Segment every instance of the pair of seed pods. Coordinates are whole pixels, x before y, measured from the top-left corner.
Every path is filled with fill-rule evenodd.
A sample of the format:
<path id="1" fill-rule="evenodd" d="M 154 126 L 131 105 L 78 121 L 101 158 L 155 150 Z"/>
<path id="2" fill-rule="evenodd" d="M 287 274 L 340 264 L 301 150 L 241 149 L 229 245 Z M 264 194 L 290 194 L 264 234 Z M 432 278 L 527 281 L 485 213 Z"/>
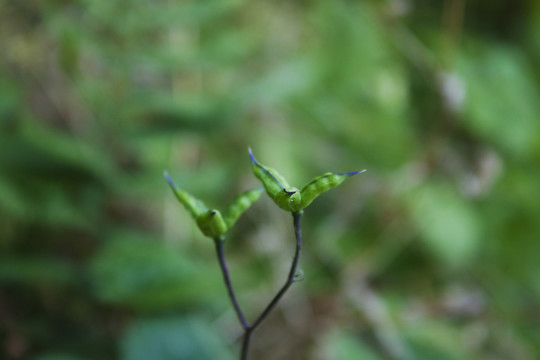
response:
<path id="1" fill-rule="evenodd" d="M 251 190 L 242 193 L 233 200 L 223 214 L 219 210 L 207 208 L 204 203 L 183 190 L 177 187 L 166 171 L 165 176 L 176 197 L 196 221 L 203 234 L 215 240 L 223 240 L 225 234 L 245 211 L 260 198 L 264 190 L 281 209 L 294 213 L 299 213 L 321 194 L 341 184 L 347 177 L 361 173 L 367 170 L 338 174 L 329 172 L 314 178 L 301 189 L 290 187 L 286 180 L 275 170 L 260 164 L 253 155 L 251 148 L 249 151 L 254 175 L 260 180 L 264 188 Z"/>

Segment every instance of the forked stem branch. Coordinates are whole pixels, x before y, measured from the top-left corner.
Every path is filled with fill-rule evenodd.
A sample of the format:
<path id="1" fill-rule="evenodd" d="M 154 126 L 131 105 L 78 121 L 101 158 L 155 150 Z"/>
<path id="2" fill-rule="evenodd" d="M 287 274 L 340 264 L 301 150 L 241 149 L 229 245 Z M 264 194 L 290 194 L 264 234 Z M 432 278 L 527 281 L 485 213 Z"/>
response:
<path id="1" fill-rule="evenodd" d="M 297 272 L 300 257 L 302 248 L 301 229 L 300 223 L 303 212 L 304 211 L 293 213 L 293 223 L 295 232 L 296 244 L 295 254 L 291 266 L 286 282 L 270 302 L 251 326 L 247 329 L 245 331 L 240 360 L 247 360 L 251 338 L 253 333 L 266 318 L 275 307 L 292 284 L 296 281 L 295 276 Z"/>
<path id="2" fill-rule="evenodd" d="M 296 244 L 295 254 L 285 283 L 282 287 L 262 312 L 252 325 L 248 323 L 242 311 L 234 291 L 230 277 L 228 267 L 226 261 L 223 247 L 224 239 L 215 239 L 216 250 L 220 266 L 228 293 L 238 318 L 244 330 L 244 335 L 240 358 L 242 360 L 247 360 L 252 336 L 253 333 L 267 317 L 276 306 L 289 288 L 296 281 L 295 277 L 298 270 L 298 266 L 302 248 L 301 230 L 300 223 L 303 211 L 293 213 L 293 223 L 295 232 Z"/>

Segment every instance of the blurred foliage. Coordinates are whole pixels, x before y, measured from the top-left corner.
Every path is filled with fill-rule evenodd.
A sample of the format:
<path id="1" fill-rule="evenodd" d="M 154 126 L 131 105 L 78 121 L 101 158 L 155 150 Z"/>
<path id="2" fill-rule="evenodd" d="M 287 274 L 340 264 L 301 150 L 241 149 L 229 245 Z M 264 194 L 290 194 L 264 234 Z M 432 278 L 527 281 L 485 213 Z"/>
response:
<path id="1" fill-rule="evenodd" d="M 251 145 L 261 162 L 276 168 L 293 183 L 302 183 L 323 172 L 368 169 L 367 173 L 316 200 L 304 217 L 305 252 L 302 261 L 306 281 L 296 284 L 254 338 L 253 359 L 362 359 L 538 359 L 540 355 L 540 283 L 537 276 L 540 245 L 540 5 L 537 1 L 425 0 L 300 1 L 190 0 L 21 0 L 0 2 L 0 311 L 0 357 L 8 359 L 70 360 L 81 359 L 235 359 L 240 329 L 222 283 L 211 242 L 202 237 L 188 215 L 175 200 L 161 174 L 166 169 L 184 187 L 213 207 L 222 207 L 240 191 L 256 186 L 246 149 Z M 254 317 L 284 280 L 294 245 L 290 219 L 265 198 L 241 218 L 226 242 L 234 284 L 250 318 Z"/>
<path id="2" fill-rule="evenodd" d="M 130 326 L 122 343 L 122 357 L 129 360 L 140 360 L 156 358 L 161 359 L 195 359 L 207 360 L 216 358 L 227 360 L 233 359 L 223 341 L 216 334 L 209 325 L 205 325 L 201 319 L 171 319 L 163 319 L 141 320 Z"/>

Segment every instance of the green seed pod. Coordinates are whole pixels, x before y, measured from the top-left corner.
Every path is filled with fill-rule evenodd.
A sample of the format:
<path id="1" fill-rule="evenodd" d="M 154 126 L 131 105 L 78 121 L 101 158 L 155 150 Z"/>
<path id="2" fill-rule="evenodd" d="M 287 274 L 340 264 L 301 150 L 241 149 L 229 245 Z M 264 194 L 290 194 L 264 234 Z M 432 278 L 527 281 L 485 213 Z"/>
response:
<path id="1" fill-rule="evenodd" d="M 221 214 L 218 210 L 210 210 L 196 218 L 196 221 L 202 233 L 206 236 L 215 239 L 221 239 L 226 232 L 227 232 L 228 228 Z"/>
<path id="2" fill-rule="evenodd" d="M 303 209 L 303 198 L 300 191 L 297 190 L 299 189 L 295 189 L 295 192 L 294 192 L 290 195 L 288 204 L 290 209 L 294 212 L 297 212 Z"/>
<path id="3" fill-rule="evenodd" d="M 210 210 L 199 200 L 195 198 L 188 193 L 178 188 L 171 179 L 166 171 L 164 174 L 176 197 L 184 206 L 196 221 L 198 226 L 203 234 L 216 240 L 222 240 L 225 233 L 248 208 L 259 199 L 263 191 L 262 189 L 256 189 L 245 192 L 236 197 L 227 209 L 225 217 L 217 210 L 214 209 Z"/>
<path id="4" fill-rule="evenodd" d="M 199 216 L 208 211 L 208 210 L 204 203 L 192 196 L 188 193 L 178 188 L 170 177 L 168 173 L 164 171 L 164 175 L 172 190 L 178 200 L 195 219 Z"/>
<path id="5" fill-rule="evenodd" d="M 224 221 L 228 228 L 232 227 L 232 226 L 241 215 L 253 204 L 259 200 L 264 190 L 261 188 L 247 191 L 241 194 L 234 199 L 228 207 L 225 216 Z"/>
<path id="6" fill-rule="evenodd" d="M 340 185 L 347 177 L 367 171 L 363 170 L 361 171 L 353 172 L 342 174 L 326 173 L 313 179 L 306 185 L 302 188 L 301 193 L 301 198 L 302 202 L 301 207 L 302 209 L 310 205 L 313 200 L 323 193 L 331 189 Z"/>
<path id="7" fill-rule="evenodd" d="M 285 179 L 274 169 L 261 165 L 255 158 L 250 148 L 249 152 L 252 163 L 252 168 L 255 175 L 262 183 L 267 193 L 279 207 L 286 211 L 291 211 L 289 204 L 290 196 L 298 191 L 298 189 L 290 187 Z"/>
<path id="8" fill-rule="evenodd" d="M 297 213 L 301 211 L 305 208 L 317 197 L 323 193 L 341 184 L 347 177 L 364 172 L 365 170 L 341 174 L 327 173 L 313 179 L 299 191 L 298 189 L 290 187 L 284 178 L 273 169 L 261 165 L 255 158 L 250 148 L 249 153 L 252 163 L 252 167 L 255 175 L 262 183 L 268 194 L 279 207 L 286 211 Z"/>

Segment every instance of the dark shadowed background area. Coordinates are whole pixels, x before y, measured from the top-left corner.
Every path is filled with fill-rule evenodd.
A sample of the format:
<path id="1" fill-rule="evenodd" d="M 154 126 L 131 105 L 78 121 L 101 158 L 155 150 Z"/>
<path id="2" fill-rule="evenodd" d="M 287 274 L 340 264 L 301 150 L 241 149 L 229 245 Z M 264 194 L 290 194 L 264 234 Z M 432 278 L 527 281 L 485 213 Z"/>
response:
<path id="1" fill-rule="evenodd" d="M 532 360 L 540 358 L 540 2 L 533 0 L 250 1 L 246 0 L 4 0 L 0 2 L 0 358 L 11 360 L 236 360 L 241 330 L 226 294 L 211 241 L 202 236 L 187 212 L 176 202 L 162 175 L 167 169 L 178 184 L 214 207 L 222 208 L 239 192 L 259 185 L 249 168 L 248 145 L 262 163 L 277 169 L 297 187 L 323 172 L 369 169 L 319 198 L 306 211 L 303 224 L 305 246 L 301 264 L 306 279 L 296 283 L 254 337 L 252 360 Z M 253 319 L 285 280 L 295 245 L 290 215 L 277 208 L 266 195 L 232 229 L 225 247 L 234 283 L 249 319 Z"/>

